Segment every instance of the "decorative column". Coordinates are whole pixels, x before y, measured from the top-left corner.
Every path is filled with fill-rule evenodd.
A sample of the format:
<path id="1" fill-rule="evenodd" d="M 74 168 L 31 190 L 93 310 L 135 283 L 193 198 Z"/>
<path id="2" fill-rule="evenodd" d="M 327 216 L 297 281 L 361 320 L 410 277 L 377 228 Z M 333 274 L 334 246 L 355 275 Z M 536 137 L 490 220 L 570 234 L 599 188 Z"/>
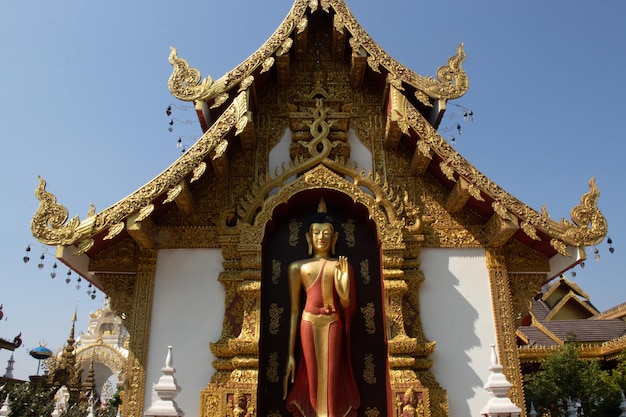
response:
<path id="1" fill-rule="evenodd" d="M 507 379 L 512 383 L 510 398 L 518 405 L 525 415 L 525 406 L 522 385 L 522 377 L 515 336 L 516 327 L 509 279 L 504 254 L 502 248 L 492 248 L 486 248 L 486 258 L 490 282 L 492 306 L 494 316 L 498 350 Z"/>
<path id="2" fill-rule="evenodd" d="M 130 344 L 128 360 L 128 373 L 126 377 L 122 405 L 122 416 L 139 416 L 143 414 L 143 408 L 150 327 L 156 263 L 158 251 L 153 249 L 142 249 L 139 256 L 137 274 L 134 287 L 132 309 L 126 321 L 130 337 Z"/>
<path id="3" fill-rule="evenodd" d="M 428 357 L 434 352 L 436 344 L 425 339 L 419 315 L 409 326 L 406 321 L 405 311 L 419 311 L 419 288 L 425 277 L 419 269 L 420 263 L 419 257 L 423 236 L 414 234 L 406 234 L 402 243 L 396 246 L 388 243 L 382 247 L 383 275 L 387 327 L 389 368 L 394 416 L 406 415 L 411 409 L 432 417 L 448 417 L 448 406 L 446 392 L 439 385 L 430 371 L 432 360 Z"/>
<path id="4" fill-rule="evenodd" d="M 252 227 L 243 225 L 241 235 L 229 234 L 220 237 L 225 271 L 220 274 L 219 281 L 224 285 L 226 293 L 226 313 L 220 340 L 211 344 L 211 352 L 218 358 L 213 364 L 217 372 L 204 390 L 200 393 L 200 417 L 231 415 L 243 416 L 253 414 L 256 406 L 258 379 L 260 323 L 260 305 L 262 245 L 254 243 L 239 243 L 254 241 L 254 238 L 245 233 L 255 233 Z M 235 324 L 225 321 L 234 319 Z"/>

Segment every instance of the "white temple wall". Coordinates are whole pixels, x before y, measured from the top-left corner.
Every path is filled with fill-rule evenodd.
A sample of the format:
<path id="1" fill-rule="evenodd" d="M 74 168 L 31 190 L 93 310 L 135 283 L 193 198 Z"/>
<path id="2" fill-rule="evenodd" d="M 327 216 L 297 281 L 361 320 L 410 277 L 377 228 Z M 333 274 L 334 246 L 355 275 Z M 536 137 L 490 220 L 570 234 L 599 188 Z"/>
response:
<path id="1" fill-rule="evenodd" d="M 447 391 L 450 417 L 455 417 L 475 415 L 488 401 L 489 396 L 483 387 L 489 374 L 490 358 L 490 344 L 496 344 L 496 335 L 489 279 L 484 249 L 432 249 L 426 248 L 421 251 L 421 268 L 425 275 L 425 280 L 420 287 L 420 307 L 423 326 L 426 338 L 437 343 L 435 352 L 431 357 L 434 363 L 431 369 L 440 385 Z"/>
<path id="2" fill-rule="evenodd" d="M 217 281 L 218 275 L 223 269 L 221 249 L 174 249 L 172 250 L 160 250 L 158 254 L 153 295 L 152 312 L 146 378 L 146 391 L 144 397 L 144 412 L 151 405 L 152 385 L 157 383 L 164 365 L 168 346 L 173 346 L 173 358 L 176 378 L 181 390 L 175 400 L 187 416 L 199 416 L 199 401 L 200 391 L 205 388 L 214 372 L 212 363 L 215 359 L 209 349 L 209 343 L 217 341 L 221 333 L 225 294 L 222 284 Z"/>

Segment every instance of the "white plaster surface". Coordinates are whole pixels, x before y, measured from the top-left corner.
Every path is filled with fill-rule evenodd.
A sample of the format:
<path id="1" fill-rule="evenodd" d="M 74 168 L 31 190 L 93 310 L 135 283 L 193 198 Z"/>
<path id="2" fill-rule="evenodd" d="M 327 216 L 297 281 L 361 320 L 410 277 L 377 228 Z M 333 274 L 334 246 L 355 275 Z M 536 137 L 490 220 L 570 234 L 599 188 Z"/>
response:
<path id="1" fill-rule="evenodd" d="M 224 310 L 224 290 L 222 284 L 217 281 L 218 275 L 223 269 L 222 264 L 223 260 L 219 249 L 177 249 L 173 250 L 160 250 L 158 255 L 153 297 L 152 320 L 150 331 L 144 411 L 151 405 L 152 385 L 157 383 L 162 373 L 169 344 L 173 347 L 173 363 L 176 370 L 175 377 L 181 390 L 175 400 L 186 416 L 199 416 L 199 395 L 201 390 L 205 388 L 214 372 L 212 365 L 215 358 L 210 352 L 209 343 L 217 341 L 220 335 Z"/>
<path id="2" fill-rule="evenodd" d="M 432 370 L 439 384 L 447 391 L 450 417 L 461 417 L 475 415 L 487 402 L 490 397 L 483 387 L 489 375 L 490 357 L 490 345 L 496 343 L 496 336 L 491 299 L 491 294 L 484 249 L 434 249 L 424 248 L 421 253 L 422 269 L 425 275 L 425 280 L 420 287 L 420 303 L 421 317 L 426 338 L 437 342 L 436 351 L 431 357 L 434 362 Z"/>
<path id="3" fill-rule="evenodd" d="M 363 168 L 366 174 L 373 169 L 373 160 L 372 155 L 368 148 L 361 142 L 356 133 L 353 129 L 349 129 L 348 134 L 348 141 L 351 150 L 350 159 L 357 163 L 359 172 Z"/>

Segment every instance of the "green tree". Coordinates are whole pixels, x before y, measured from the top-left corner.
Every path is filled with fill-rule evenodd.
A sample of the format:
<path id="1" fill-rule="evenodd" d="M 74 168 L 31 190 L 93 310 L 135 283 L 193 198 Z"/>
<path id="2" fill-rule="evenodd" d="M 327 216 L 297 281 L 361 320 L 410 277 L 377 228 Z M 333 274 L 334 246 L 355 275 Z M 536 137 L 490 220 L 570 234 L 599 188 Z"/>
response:
<path id="1" fill-rule="evenodd" d="M 566 417 L 567 403 L 568 399 L 579 402 L 586 417 L 605 417 L 616 416 L 620 415 L 619 404 L 620 394 L 618 385 L 615 378 L 608 372 L 601 369 L 599 361 L 595 360 L 587 361 L 581 359 L 577 347 L 577 341 L 572 337 L 568 337 L 567 342 L 545 360 L 541 365 L 540 371 L 533 375 L 527 377 L 525 385 L 526 399 L 530 404 L 531 400 L 539 413 L 545 416 L 558 417 Z"/>
<path id="2" fill-rule="evenodd" d="M 54 393 L 52 389 L 44 388 L 28 383 L 16 384 L 9 392 L 9 404 L 10 410 L 9 417 L 33 417 L 48 416 L 52 413 L 54 406 Z"/>
<path id="3" fill-rule="evenodd" d="M 614 383 L 618 385 L 620 390 L 626 392 L 626 350 L 623 350 L 619 357 L 617 367 L 612 371 L 612 376 Z"/>

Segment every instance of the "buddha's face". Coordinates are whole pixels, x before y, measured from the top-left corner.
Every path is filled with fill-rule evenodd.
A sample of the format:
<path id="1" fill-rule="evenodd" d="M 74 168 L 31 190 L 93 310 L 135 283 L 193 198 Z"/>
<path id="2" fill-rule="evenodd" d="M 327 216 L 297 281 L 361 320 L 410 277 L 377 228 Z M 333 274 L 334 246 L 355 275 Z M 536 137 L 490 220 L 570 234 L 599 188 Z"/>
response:
<path id="1" fill-rule="evenodd" d="M 328 254 L 336 238 L 332 224 L 328 223 L 312 223 L 307 237 L 310 241 L 310 243 L 313 248 L 315 253 L 323 253 Z"/>

